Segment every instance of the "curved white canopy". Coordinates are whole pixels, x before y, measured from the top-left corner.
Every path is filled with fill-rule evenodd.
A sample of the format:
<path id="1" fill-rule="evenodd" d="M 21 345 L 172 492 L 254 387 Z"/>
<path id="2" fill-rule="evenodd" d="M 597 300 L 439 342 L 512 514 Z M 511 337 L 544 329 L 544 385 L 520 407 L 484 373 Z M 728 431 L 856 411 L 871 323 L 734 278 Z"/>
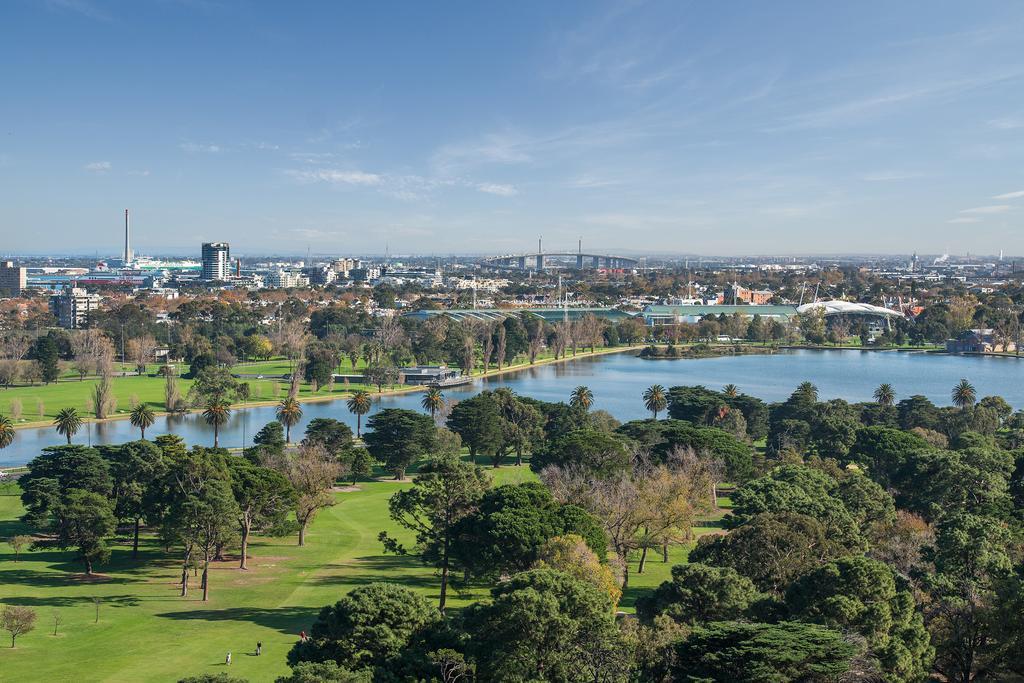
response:
<path id="1" fill-rule="evenodd" d="M 805 304 L 797 308 L 797 313 L 803 313 L 817 309 L 823 309 L 824 315 L 863 315 L 897 317 L 904 317 L 899 311 L 864 303 L 858 303 L 839 300 L 830 300 Z"/>

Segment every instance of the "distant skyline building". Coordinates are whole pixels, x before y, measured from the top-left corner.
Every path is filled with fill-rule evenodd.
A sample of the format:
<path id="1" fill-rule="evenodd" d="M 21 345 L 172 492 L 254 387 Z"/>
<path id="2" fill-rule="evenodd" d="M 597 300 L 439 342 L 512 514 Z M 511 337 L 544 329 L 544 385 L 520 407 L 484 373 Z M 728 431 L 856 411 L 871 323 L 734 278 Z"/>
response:
<path id="1" fill-rule="evenodd" d="M 223 281 L 228 279 L 230 275 L 230 248 L 228 242 L 211 242 L 202 244 L 202 279 L 208 281 Z"/>
<path id="2" fill-rule="evenodd" d="M 52 296 L 49 303 L 50 309 L 57 320 L 60 327 L 67 329 L 79 329 L 87 326 L 90 313 L 99 309 L 101 299 L 100 295 L 88 293 L 85 289 L 76 287 L 66 287 L 62 293 Z"/>
<path id="3" fill-rule="evenodd" d="M 15 297 L 19 296 L 25 288 L 27 283 L 26 276 L 26 269 L 23 267 L 15 266 L 13 261 L 4 261 L 0 263 L 0 295 Z"/>

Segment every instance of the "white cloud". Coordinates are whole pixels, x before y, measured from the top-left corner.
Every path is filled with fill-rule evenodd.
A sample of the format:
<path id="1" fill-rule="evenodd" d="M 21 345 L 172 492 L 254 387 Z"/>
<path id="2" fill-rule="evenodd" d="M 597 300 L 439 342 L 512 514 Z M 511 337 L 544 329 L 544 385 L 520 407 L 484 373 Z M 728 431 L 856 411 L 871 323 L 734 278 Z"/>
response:
<path id="1" fill-rule="evenodd" d="M 993 199 L 1000 200 L 1008 200 L 1015 199 L 1024 198 L 1024 190 L 1001 194 L 994 196 Z"/>
<path id="2" fill-rule="evenodd" d="M 84 166 L 85 170 L 97 173 L 104 173 L 110 171 L 112 167 L 110 161 L 98 161 L 89 163 Z"/>
<path id="3" fill-rule="evenodd" d="M 585 175 L 574 178 L 568 182 L 568 186 L 575 189 L 597 189 L 618 185 L 622 184 L 620 180 L 600 178 L 588 175 Z"/>
<path id="4" fill-rule="evenodd" d="M 506 197 L 514 196 L 518 194 L 518 188 L 508 184 L 486 183 L 481 183 L 476 186 L 479 191 L 490 194 Z"/>
<path id="5" fill-rule="evenodd" d="M 1024 119 L 1018 118 L 1002 118 L 998 119 L 992 119 L 987 122 L 990 127 L 1000 130 L 1011 130 L 1020 128 L 1024 128 Z"/>
<path id="6" fill-rule="evenodd" d="M 209 144 L 189 142 L 184 142 L 179 144 L 179 148 L 184 151 L 190 153 L 218 153 L 222 151 L 222 147 L 217 144 Z"/>
<path id="7" fill-rule="evenodd" d="M 957 217 L 946 222 L 953 224 L 966 224 L 977 223 L 981 222 L 981 219 L 977 217 Z"/>
<path id="8" fill-rule="evenodd" d="M 285 173 L 302 182 L 322 182 L 339 185 L 373 186 L 382 183 L 382 175 L 355 170 L 319 169 L 313 170 L 290 170 Z"/>
<path id="9" fill-rule="evenodd" d="M 921 177 L 922 173 L 916 172 L 891 170 L 881 171 L 865 174 L 862 179 L 869 182 L 884 182 L 908 180 Z"/>
<path id="10" fill-rule="evenodd" d="M 991 205 L 975 207 L 962 210 L 959 213 L 968 214 L 994 214 L 1003 213 L 1013 208 L 1009 205 L 1002 204 L 1004 205 Z"/>

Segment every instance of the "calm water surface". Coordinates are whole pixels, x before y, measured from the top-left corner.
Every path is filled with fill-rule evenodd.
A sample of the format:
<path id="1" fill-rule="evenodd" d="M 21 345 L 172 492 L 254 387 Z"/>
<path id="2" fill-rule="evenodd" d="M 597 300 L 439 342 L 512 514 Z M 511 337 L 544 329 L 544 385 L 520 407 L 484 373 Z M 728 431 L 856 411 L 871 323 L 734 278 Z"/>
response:
<path id="1" fill-rule="evenodd" d="M 898 399 L 920 393 L 940 405 L 948 405 L 951 388 L 961 377 L 974 383 L 979 396 L 999 394 L 1016 408 L 1024 408 L 1024 362 L 1014 359 L 952 356 L 916 353 L 802 350 L 778 355 L 647 361 L 630 354 L 615 354 L 537 367 L 445 390 L 447 399 L 464 399 L 484 389 L 506 386 L 520 394 L 550 401 L 567 400 L 574 386 L 585 384 L 595 393 L 595 409 L 605 409 L 622 421 L 648 416 L 641 401 L 642 391 L 653 384 L 669 386 L 700 384 L 717 389 L 730 382 L 739 386 L 740 390 L 770 402 L 785 399 L 799 383 L 807 379 L 817 385 L 821 399 L 842 398 L 852 402 L 870 400 L 874 389 L 883 381 L 894 385 Z M 220 444 L 227 447 L 250 445 L 255 431 L 275 417 L 273 405 L 233 411 L 229 424 L 221 429 Z M 52 428 L 17 430 L 14 442 L 0 453 L 0 466 L 21 465 L 31 460 L 43 447 L 64 443 Z M 166 433 L 178 434 L 190 444 L 212 444 L 212 431 L 198 414 L 158 418 L 148 432 L 151 438 Z M 126 420 L 87 425 L 73 440 L 77 443 L 118 443 L 138 438 L 138 431 Z M 319 417 L 336 418 L 355 427 L 355 418 L 347 410 L 344 401 L 303 404 L 303 418 L 292 434 L 301 434 L 309 420 Z M 388 406 L 420 410 L 420 392 L 377 399 L 371 413 Z"/>

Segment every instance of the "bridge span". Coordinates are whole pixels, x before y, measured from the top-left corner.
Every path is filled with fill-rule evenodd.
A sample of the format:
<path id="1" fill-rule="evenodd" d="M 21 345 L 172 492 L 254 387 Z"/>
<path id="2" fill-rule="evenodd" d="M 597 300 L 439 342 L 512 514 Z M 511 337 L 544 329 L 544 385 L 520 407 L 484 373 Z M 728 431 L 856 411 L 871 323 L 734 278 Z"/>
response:
<path id="1" fill-rule="evenodd" d="M 589 268 L 594 269 L 604 268 L 611 269 L 616 269 L 637 267 L 640 263 L 638 259 L 624 256 L 605 254 L 597 254 L 578 252 L 538 252 L 534 253 L 502 255 L 485 258 L 482 263 L 489 266 L 502 268 L 533 269 L 540 271 L 544 270 L 549 259 L 560 260 L 575 259 L 575 268 L 581 270 Z"/>

